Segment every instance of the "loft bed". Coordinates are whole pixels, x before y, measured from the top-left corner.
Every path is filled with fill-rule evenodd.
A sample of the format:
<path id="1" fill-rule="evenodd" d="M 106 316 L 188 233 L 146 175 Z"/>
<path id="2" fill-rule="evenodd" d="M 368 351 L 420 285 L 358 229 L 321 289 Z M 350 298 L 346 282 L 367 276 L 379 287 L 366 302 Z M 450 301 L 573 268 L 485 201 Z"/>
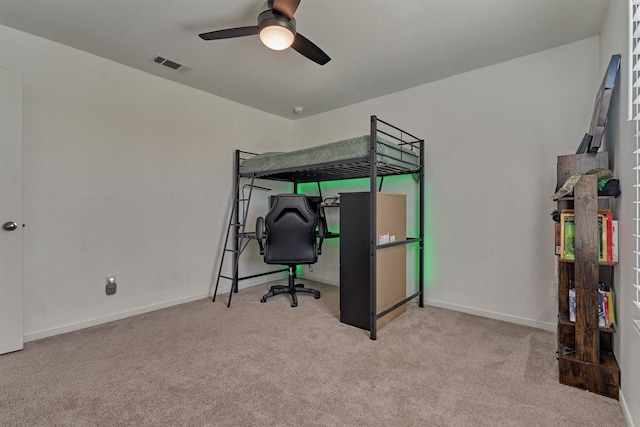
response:
<path id="1" fill-rule="evenodd" d="M 239 258 L 246 245 L 256 235 L 245 230 L 253 188 L 262 188 L 254 184 L 255 179 L 285 181 L 293 184 L 293 193 L 297 193 L 298 184 L 316 182 L 320 193 L 319 202 L 323 201 L 319 182 L 358 178 L 369 178 L 370 224 L 376 224 L 376 193 L 382 190 L 384 177 L 394 175 L 412 175 L 416 182 L 419 211 L 418 225 L 419 235 L 400 242 L 376 245 L 375 227 L 370 227 L 371 278 L 370 285 L 370 338 L 376 339 L 376 320 L 417 297 L 420 308 L 424 306 L 423 278 L 424 274 L 424 206 L 423 202 L 424 186 L 424 141 L 393 125 L 371 116 L 369 134 L 323 145 L 289 152 L 274 152 L 259 154 L 236 150 L 234 173 L 235 198 L 228 226 L 223 252 L 213 297 L 214 302 L 221 278 L 232 280 L 227 306 L 230 306 L 232 294 L 238 291 L 238 281 L 287 270 L 279 270 L 242 277 L 238 273 Z M 377 249 L 411 243 L 419 243 L 419 265 L 418 292 L 380 313 L 376 313 L 376 257 Z M 226 252 L 233 253 L 232 276 L 221 275 Z M 249 187 L 249 197 L 244 197 L 244 187 Z M 250 184 L 245 184 L 241 195 L 240 187 L 249 179 Z M 231 249 L 227 248 L 231 234 Z"/>
<path id="2" fill-rule="evenodd" d="M 420 166 L 420 156 L 416 152 L 420 149 L 411 143 L 400 140 L 396 143 L 377 135 L 373 139 L 371 135 L 362 136 L 291 152 L 266 153 L 243 159 L 238 172 L 242 177 L 283 180 L 301 183 L 327 181 L 341 179 L 370 177 L 371 163 L 370 159 L 374 158 L 378 176 L 419 172 Z M 371 140 L 377 141 L 374 147 L 375 155 L 371 154 L 372 145 Z"/>

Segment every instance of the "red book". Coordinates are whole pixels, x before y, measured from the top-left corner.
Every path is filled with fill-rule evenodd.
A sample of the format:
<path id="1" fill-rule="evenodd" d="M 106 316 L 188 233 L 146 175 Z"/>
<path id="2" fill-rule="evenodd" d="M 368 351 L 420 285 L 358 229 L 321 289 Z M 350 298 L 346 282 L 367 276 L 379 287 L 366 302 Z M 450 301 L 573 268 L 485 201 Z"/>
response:
<path id="1" fill-rule="evenodd" d="M 601 251 L 602 256 L 599 260 L 603 262 L 613 262 L 612 247 L 612 239 L 613 231 L 612 214 L 609 209 L 603 209 L 598 211 L 598 218 L 602 217 L 602 235 L 599 241 L 603 243 L 602 253 Z"/>

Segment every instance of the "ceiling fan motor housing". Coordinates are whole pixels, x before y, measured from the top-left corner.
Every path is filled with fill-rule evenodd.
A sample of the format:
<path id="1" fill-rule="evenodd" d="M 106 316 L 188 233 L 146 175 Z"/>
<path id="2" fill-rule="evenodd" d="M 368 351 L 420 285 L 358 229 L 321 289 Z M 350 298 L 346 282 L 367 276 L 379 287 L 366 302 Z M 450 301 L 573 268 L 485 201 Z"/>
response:
<path id="1" fill-rule="evenodd" d="M 279 26 L 284 27 L 291 31 L 294 36 L 296 35 L 296 22 L 294 17 L 289 18 L 273 10 L 267 10 L 258 15 L 258 32 L 262 31 L 263 28 L 271 26 Z"/>

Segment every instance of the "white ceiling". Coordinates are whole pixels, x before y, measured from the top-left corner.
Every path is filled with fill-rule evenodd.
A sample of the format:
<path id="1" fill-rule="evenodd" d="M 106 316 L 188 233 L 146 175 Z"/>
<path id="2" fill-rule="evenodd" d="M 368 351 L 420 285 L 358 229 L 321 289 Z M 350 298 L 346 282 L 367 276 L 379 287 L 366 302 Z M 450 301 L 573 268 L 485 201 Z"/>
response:
<path id="1" fill-rule="evenodd" d="M 599 34 L 609 0 L 302 0 L 295 14 L 298 31 L 325 51 L 332 59 L 327 65 L 319 66 L 291 49 L 274 52 L 262 45 L 257 36 L 203 42 L 198 33 L 233 27 L 256 25 L 257 15 L 267 8 L 267 0 L 0 0 L 0 24 L 52 40 L 280 116 L 293 119 L 323 112 L 579 40 Z M 193 68 L 189 72 L 182 74 L 150 62 L 157 54 Z M 304 106 L 304 113 L 298 116 L 293 113 L 294 106 Z"/>

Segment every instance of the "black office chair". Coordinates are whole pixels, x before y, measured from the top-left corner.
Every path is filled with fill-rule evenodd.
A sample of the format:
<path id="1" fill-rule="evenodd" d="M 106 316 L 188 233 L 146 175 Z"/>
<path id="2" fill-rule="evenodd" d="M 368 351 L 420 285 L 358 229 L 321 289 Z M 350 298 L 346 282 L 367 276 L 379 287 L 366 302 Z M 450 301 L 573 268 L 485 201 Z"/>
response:
<path id="1" fill-rule="evenodd" d="M 291 295 L 292 301 L 291 307 L 296 307 L 298 303 L 296 294 L 301 292 L 314 295 L 315 300 L 320 298 L 320 292 L 314 289 L 306 288 L 301 284 L 295 284 L 295 266 L 315 263 L 321 252 L 322 243 L 326 233 L 326 222 L 313 211 L 306 196 L 299 194 L 284 194 L 275 196 L 271 209 L 264 218 L 259 217 L 256 222 L 256 235 L 260 248 L 260 254 L 264 256 L 264 261 L 268 264 L 280 264 L 289 266 L 289 278 L 288 285 L 276 285 L 271 287 L 270 291 L 261 298 L 261 302 L 266 302 L 267 298 L 277 295 L 286 293 Z M 318 232 L 316 238 L 316 228 Z"/>

